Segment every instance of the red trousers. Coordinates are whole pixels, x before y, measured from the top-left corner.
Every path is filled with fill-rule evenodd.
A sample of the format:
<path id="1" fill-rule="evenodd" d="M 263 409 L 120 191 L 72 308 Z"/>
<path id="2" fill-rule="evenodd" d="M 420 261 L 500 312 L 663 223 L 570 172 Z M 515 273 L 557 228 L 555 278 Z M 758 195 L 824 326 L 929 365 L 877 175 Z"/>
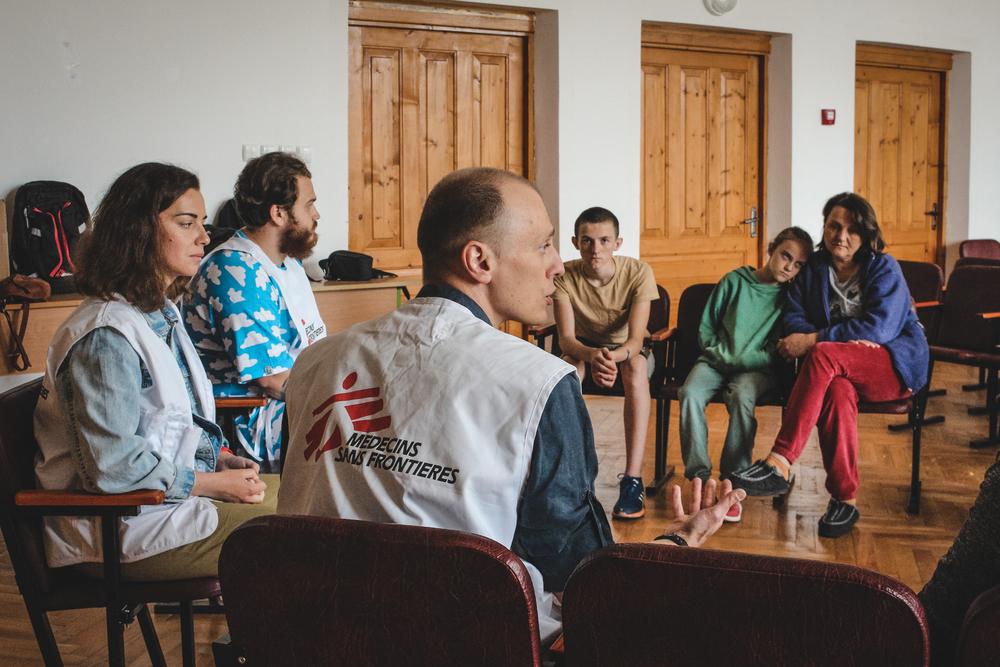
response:
<path id="1" fill-rule="evenodd" d="M 859 485 L 857 416 L 859 399 L 868 402 L 885 402 L 902 399 L 910 393 L 895 373 L 888 351 L 883 347 L 874 348 L 853 343 L 819 342 L 805 359 L 790 396 L 780 430 L 776 438 L 773 452 L 782 455 L 790 462 L 796 461 L 803 451 L 813 426 L 817 426 L 824 465 L 827 473 L 826 487 L 833 498 L 846 501 L 855 499 Z"/>

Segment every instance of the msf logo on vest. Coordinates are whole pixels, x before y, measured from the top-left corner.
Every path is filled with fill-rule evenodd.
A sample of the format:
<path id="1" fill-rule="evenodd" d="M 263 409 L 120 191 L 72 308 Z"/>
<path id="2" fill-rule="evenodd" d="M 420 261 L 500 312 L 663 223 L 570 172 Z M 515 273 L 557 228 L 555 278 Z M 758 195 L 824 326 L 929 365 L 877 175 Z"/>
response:
<path id="1" fill-rule="evenodd" d="M 371 433 L 388 429 L 391 424 L 391 416 L 375 416 L 384 409 L 384 402 L 380 397 L 381 389 L 377 387 L 362 389 L 353 389 L 358 379 L 358 372 L 352 372 L 343 379 L 342 387 L 343 391 L 334 394 L 313 410 L 312 414 L 318 417 L 306 435 L 305 459 L 318 460 L 324 452 L 341 448 L 344 444 L 344 438 L 338 423 L 329 437 L 324 442 L 323 435 L 339 403 L 351 419 L 354 430 L 358 432 Z"/>

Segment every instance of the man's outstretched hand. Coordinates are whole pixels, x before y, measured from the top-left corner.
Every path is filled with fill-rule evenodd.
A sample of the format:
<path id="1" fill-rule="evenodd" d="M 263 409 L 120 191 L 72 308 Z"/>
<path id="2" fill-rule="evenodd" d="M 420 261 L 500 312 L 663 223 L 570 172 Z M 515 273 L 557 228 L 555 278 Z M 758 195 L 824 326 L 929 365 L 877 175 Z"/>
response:
<path id="1" fill-rule="evenodd" d="M 692 482 L 691 490 L 690 509 L 686 512 L 683 504 L 681 487 L 675 484 L 671 489 L 674 521 L 664 530 L 664 534 L 675 533 L 681 537 L 691 546 L 699 546 L 719 529 L 726 514 L 733 505 L 745 499 L 747 493 L 741 489 L 733 490 L 731 481 L 727 480 L 720 485 L 713 478 L 703 485 L 700 478 L 695 478 Z"/>

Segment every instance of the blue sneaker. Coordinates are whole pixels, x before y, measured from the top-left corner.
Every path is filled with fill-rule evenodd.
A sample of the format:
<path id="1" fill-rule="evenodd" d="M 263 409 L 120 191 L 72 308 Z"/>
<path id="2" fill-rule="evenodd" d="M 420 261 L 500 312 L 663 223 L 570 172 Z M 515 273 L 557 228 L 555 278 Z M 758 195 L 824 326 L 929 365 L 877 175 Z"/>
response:
<path id="1" fill-rule="evenodd" d="M 644 502 L 644 486 L 641 478 L 621 475 L 619 498 L 613 509 L 613 519 L 632 520 L 641 518 L 645 515 Z"/>

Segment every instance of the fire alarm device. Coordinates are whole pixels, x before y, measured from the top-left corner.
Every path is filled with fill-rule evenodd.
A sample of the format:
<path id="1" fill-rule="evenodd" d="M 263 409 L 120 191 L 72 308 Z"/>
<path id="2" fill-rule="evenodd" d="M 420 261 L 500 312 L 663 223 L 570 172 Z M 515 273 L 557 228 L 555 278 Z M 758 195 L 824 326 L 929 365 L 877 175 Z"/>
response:
<path id="1" fill-rule="evenodd" d="M 836 116 L 836 109 L 821 109 L 821 125 L 834 125 Z"/>

